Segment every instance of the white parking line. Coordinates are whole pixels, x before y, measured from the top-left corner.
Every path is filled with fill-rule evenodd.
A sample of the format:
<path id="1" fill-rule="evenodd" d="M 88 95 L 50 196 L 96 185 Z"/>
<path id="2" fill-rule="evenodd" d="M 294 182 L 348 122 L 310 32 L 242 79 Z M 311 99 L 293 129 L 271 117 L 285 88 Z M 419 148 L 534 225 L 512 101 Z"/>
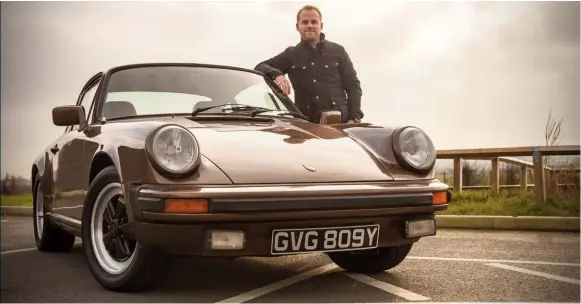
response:
<path id="1" fill-rule="evenodd" d="M 25 248 L 21 249 L 12 250 L 2 251 L 1 254 L 2 255 L 16 253 L 20 252 L 24 252 L 37 250 L 37 248 Z"/>
<path id="2" fill-rule="evenodd" d="M 215 303 L 226 303 L 231 302 L 240 303 L 245 302 L 288 286 L 295 284 L 299 282 L 318 275 L 334 270 L 338 268 L 334 263 L 331 263 L 326 265 L 319 267 L 309 271 L 304 272 L 294 276 L 271 284 L 252 290 L 230 298 L 217 302 Z"/>
<path id="3" fill-rule="evenodd" d="M 426 301 L 431 299 L 396 286 L 382 281 L 377 280 L 365 275 L 357 273 L 352 273 L 344 272 L 343 274 L 362 283 L 369 285 L 403 298 L 410 301 Z"/>
<path id="4" fill-rule="evenodd" d="M 407 259 L 430 260 L 460 261 L 474 262 L 493 263 L 504 263 L 527 264 L 549 265 L 560 266 L 568 266 L 577 267 L 581 266 L 581 264 L 577 263 L 552 262 L 540 261 L 511 260 L 500 260 L 490 259 L 468 258 L 455 258 L 433 257 L 409 256 L 408 255 Z"/>
<path id="5" fill-rule="evenodd" d="M 488 265 L 494 267 L 510 270 L 523 273 L 540 276 L 543 277 L 569 283 L 580 285 L 580 280 L 559 276 L 551 274 L 535 271 L 512 266 L 496 263 L 489 263 L 485 265 Z"/>

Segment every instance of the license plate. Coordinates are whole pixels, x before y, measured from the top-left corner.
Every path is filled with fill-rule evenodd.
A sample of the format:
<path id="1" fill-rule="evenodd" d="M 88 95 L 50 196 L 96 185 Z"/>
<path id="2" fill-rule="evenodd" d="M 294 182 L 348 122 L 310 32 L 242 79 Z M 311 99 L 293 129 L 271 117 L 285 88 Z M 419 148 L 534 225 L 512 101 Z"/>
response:
<path id="1" fill-rule="evenodd" d="M 334 227 L 308 228 L 286 229 L 276 229 L 272 231 L 271 250 L 272 255 L 320 252 L 344 251 L 370 249 L 378 247 L 380 225 L 362 225 L 360 226 Z"/>

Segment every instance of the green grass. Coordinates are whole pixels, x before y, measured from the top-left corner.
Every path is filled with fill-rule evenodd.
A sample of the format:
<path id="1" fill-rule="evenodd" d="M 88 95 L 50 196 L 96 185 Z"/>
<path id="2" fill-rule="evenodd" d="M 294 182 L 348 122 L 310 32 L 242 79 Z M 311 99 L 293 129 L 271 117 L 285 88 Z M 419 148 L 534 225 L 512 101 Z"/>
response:
<path id="1" fill-rule="evenodd" d="M 547 193 L 547 203 L 536 203 L 533 189 L 523 193 L 523 192 L 517 189 L 503 189 L 498 194 L 490 190 L 464 190 L 461 194 L 452 190 L 452 202 L 447 210 L 436 213 L 446 215 L 495 215 L 518 216 L 579 216 L 580 212 L 580 194 L 579 189 L 566 191 L 561 191 L 558 193 Z"/>
<path id="2" fill-rule="evenodd" d="M 19 195 L 2 195 L 1 198 L 1 205 L 4 206 L 32 206 L 32 195 L 30 194 L 23 194 Z"/>
<path id="3" fill-rule="evenodd" d="M 455 215 L 496 215 L 519 216 L 579 216 L 580 212 L 580 194 L 579 189 L 547 194 L 548 199 L 546 204 L 539 204 L 535 202 L 533 189 L 524 193 L 517 189 L 502 189 L 499 194 L 489 190 L 464 190 L 461 194 L 452 190 L 452 202 L 447 210 L 439 212 L 436 214 Z M 1 200 L 2 206 L 32 206 L 32 198 L 30 194 L 24 194 L 22 195 L 2 195 Z"/>

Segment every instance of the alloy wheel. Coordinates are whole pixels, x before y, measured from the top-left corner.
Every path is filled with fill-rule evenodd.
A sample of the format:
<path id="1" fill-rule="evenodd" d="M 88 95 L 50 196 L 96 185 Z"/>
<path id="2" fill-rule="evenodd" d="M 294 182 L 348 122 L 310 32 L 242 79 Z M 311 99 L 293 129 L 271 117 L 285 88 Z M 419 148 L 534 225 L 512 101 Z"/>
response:
<path id="1" fill-rule="evenodd" d="M 138 248 L 136 240 L 132 235 L 129 229 L 128 218 L 122 189 L 120 183 L 112 183 L 105 186 L 98 195 L 93 208 L 91 218 L 91 237 L 93 249 L 97 260 L 100 266 L 109 274 L 119 274 L 123 272 L 130 266 Z"/>

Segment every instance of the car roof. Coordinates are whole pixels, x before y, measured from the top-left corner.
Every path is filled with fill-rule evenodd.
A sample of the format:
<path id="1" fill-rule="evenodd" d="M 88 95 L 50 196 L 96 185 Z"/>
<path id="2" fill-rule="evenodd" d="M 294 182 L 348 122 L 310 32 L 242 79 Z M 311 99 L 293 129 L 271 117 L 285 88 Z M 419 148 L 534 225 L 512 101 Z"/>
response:
<path id="1" fill-rule="evenodd" d="M 191 62 L 146 62 L 144 63 L 139 63 L 129 64 L 114 66 L 103 72 L 105 74 L 110 74 L 121 70 L 134 68 L 149 67 L 166 67 L 170 66 L 181 67 L 199 67 L 216 68 L 236 70 L 241 71 L 248 72 L 264 76 L 264 73 L 251 69 L 244 68 L 236 66 L 228 65 L 222 65 L 205 63 Z"/>

